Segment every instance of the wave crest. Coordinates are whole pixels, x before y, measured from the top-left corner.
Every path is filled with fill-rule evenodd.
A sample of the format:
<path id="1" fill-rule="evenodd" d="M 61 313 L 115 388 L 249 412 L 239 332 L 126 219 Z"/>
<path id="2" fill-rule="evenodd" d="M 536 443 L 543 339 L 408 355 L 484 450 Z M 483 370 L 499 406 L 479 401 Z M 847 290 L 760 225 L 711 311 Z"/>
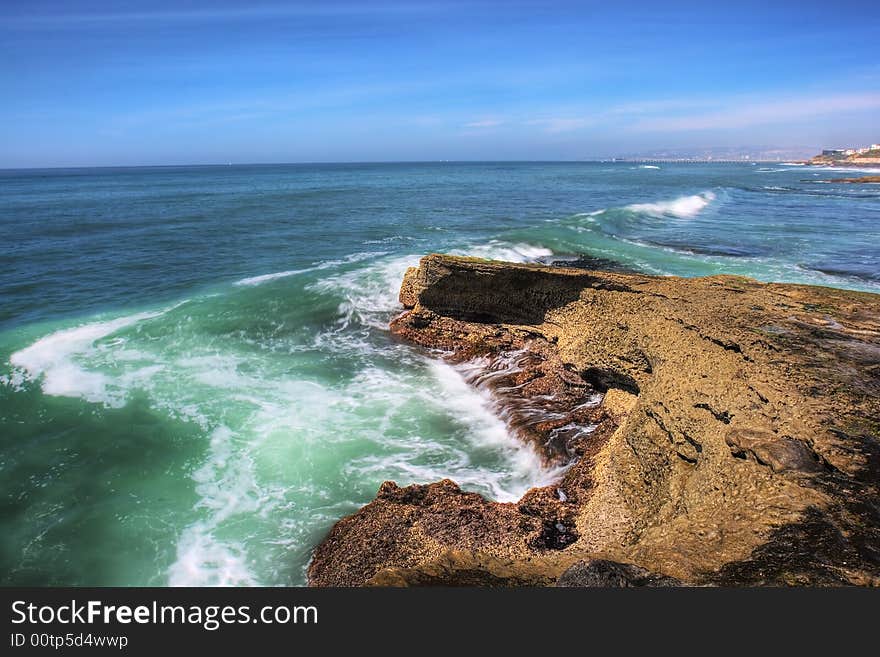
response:
<path id="1" fill-rule="evenodd" d="M 679 197 L 670 201 L 662 201 L 651 203 L 630 204 L 624 207 L 629 211 L 647 214 L 654 216 L 671 216 L 679 218 L 690 218 L 695 216 L 716 199 L 715 192 L 706 191 L 699 194 Z"/>

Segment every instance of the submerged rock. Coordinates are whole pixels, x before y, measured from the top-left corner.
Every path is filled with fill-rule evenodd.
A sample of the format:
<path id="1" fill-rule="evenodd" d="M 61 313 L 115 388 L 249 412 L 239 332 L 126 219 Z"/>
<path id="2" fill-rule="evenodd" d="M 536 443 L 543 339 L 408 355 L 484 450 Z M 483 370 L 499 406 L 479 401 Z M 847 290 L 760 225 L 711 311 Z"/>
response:
<path id="1" fill-rule="evenodd" d="M 879 585 L 880 577 L 880 295 L 800 285 L 764 284 L 731 275 L 691 279 L 494 262 L 432 254 L 407 273 L 399 296 L 407 311 L 391 323 L 393 332 L 404 339 L 442 352 L 449 361 L 487 370 L 468 379 L 475 385 L 489 386 L 514 436 L 533 445 L 549 464 L 569 466 L 556 484 L 528 491 L 518 503 L 499 503 L 462 491 L 451 481 L 401 488 L 387 481 L 373 502 L 336 524 L 316 550 L 308 573 L 311 585 L 549 585 L 572 582 L 674 583 L 738 585 Z"/>
<path id="2" fill-rule="evenodd" d="M 862 184 L 867 183 L 871 183 L 875 184 L 880 183 L 880 176 L 860 176 L 862 177 L 838 178 L 831 179 L 830 182 L 835 183 Z"/>

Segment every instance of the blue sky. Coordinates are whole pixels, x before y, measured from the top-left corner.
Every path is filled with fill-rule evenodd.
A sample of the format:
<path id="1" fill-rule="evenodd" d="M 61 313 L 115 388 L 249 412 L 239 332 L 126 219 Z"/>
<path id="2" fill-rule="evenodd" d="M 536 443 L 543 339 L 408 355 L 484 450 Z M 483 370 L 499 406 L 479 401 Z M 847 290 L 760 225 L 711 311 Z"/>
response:
<path id="1" fill-rule="evenodd" d="M 678 149 L 769 146 L 808 148 L 880 141 L 880 5 L 876 2 L 748 2 L 477 2 L 433 1 L 286 2 L 132 2 L 4 0 L 0 3 L 0 167 L 256 162 L 476 159 L 579 159 Z"/>

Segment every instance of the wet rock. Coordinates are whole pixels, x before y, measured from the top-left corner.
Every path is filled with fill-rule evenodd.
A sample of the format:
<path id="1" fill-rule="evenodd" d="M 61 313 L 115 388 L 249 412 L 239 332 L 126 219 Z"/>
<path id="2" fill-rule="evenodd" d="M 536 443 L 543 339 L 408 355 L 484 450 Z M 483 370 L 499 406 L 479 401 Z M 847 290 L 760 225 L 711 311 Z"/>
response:
<path id="1" fill-rule="evenodd" d="M 862 184 L 870 183 L 875 184 L 880 183 L 880 176 L 860 176 L 862 177 L 839 178 L 831 179 L 830 182 L 835 183 Z"/>
<path id="2" fill-rule="evenodd" d="M 672 587 L 685 586 L 683 582 L 675 578 L 651 572 L 645 569 L 632 564 L 622 563 L 600 559 L 592 559 L 578 562 L 566 570 L 557 580 L 556 587 Z"/>

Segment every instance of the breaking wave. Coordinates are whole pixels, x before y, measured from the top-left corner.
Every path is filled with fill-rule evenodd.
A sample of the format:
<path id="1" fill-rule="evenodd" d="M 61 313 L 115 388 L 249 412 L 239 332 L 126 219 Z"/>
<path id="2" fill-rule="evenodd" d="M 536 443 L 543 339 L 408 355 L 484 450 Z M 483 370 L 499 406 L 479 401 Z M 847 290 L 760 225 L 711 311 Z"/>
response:
<path id="1" fill-rule="evenodd" d="M 641 203 L 626 205 L 625 209 L 638 213 L 642 213 L 654 216 L 670 216 L 680 218 L 690 218 L 697 215 L 712 202 L 717 198 L 714 192 L 707 191 L 699 194 L 679 197 L 673 200 L 648 203 Z"/>

